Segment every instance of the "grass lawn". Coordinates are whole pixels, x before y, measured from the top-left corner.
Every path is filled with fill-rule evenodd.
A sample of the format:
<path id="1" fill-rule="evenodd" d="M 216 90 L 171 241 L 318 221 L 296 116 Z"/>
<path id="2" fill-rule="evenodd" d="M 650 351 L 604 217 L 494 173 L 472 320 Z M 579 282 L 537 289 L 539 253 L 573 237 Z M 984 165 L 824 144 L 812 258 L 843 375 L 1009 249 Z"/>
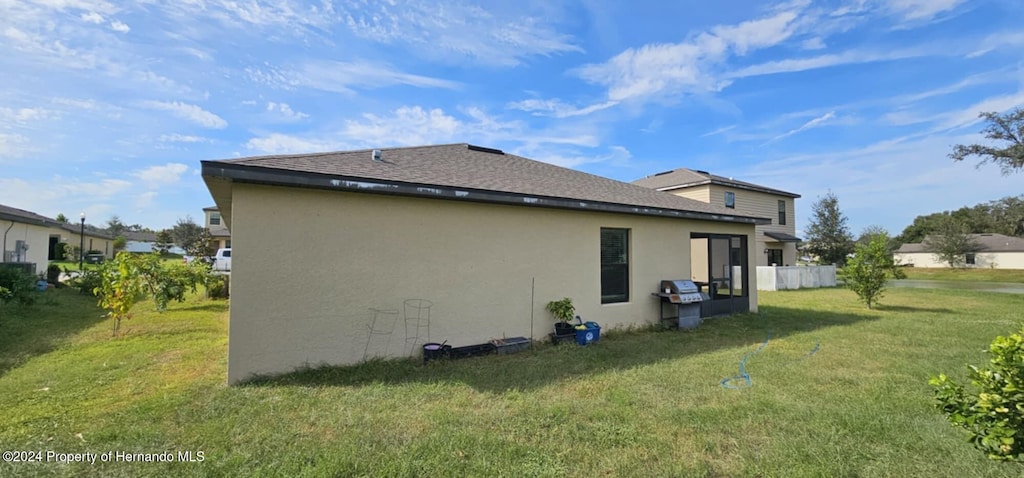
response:
<path id="1" fill-rule="evenodd" d="M 3 449 L 71 453 L 203 453 L 203 462 L 67 464 L 49 463 L 0 463 L 0 476 L 851 476 L 1022 476 L 1024 466 L 991 462 L 974 450 L 934 407 L 928 377 L 943 371 L 962 380 L 968 363 L 981 364 L 991 338 L 1020 328 L 1023 295 L 944 290 L 890 289 L 878 310 L 865 310 L 846 289 L 824 289 L 761 293 L 762 313 L 710 320 L 693 332 L 612 332 L 592 347 L 544 346 L 515 355 L 492 356 L 449 362 L 377 361 L 346 368 L 312 370 L 238 387 L 226 387 L 227 303 L 195 298 L 158 315 L 149 303 L 140 305 L 123 338 L 110 339 L 110 325 L 88 299 L 66 290 L 55 291 L 45 305 L 0 308 L 0 443 Z M 723 389 L 721 380 L 739 374 L 739 360 L 770 336 L 768 346 L 745 362 L 753 385 L 743 389 Z"/>
<path id="2" fill-rule="evenodd" d="M 925 268 L 907 267 L 902 269 L 906 274 L 908 279 L 927 280 L 954 280 L 980 282 L 993 282 L 1024 283 L 1024 270 L 1016 269 L 965 268 L 961 269 L 941 268 Z"/>

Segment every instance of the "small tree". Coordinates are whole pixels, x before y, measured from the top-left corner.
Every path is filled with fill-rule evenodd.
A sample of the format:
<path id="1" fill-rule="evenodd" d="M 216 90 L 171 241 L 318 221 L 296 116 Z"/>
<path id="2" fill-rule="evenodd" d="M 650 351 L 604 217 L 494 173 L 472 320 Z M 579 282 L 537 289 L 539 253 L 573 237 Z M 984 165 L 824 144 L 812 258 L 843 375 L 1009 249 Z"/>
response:
<path id="1" fill-rule="evenodd" d="M 1005 337 L 999 336 L 990 344 L 989 351 L 992 357 L 988 369 L 970 366 L 972 383 L 977 392 L 968 392 L 944 374 L 931 378 L 929 382 L 935 389 L 938 406 L 953 426 L 965 429 L 970 433 L 969 439 L 975 447 L 985 453 L 991 460 L 1014 461 L 1024 464 L 1024 385 L 1024 326 L 1019 332 Z"/>
<path id="2" fill-rule="evenodd" d="M 121 251 L 125 249 L 127 245 L 127 239 L 124 235 L 119 235 L 114 239 L 113 243 L 113 247 L 115 251 Z"/>
<path id="3" fill-rule="evenodd" d="M 854 251 L 853 239 L 846 224 L 847 219 L 839 209 L 838 200 L 834 194 L 830 192 L 824 198 L 820 198 L 812 206 L 812 218 L 806 231 L 807 241 L 806 251 L 817 256 L 820 263 L 841 265 L 845 263 L 847 255 Z"/>
<path id="4" fill-rule="evenodd" d="M 928 236 L 923 243 L 925 250 L 932 252 L 937 260 L 947 263 L 951 267 L 964 267 L 967 254 L 978 251 L 981 247 L 972 237 L 963 223 L 958 222 L 952 218 L 947 217 L 940 225 L 937 233 Z"/>
<path id="5" fill-rule="evenodd" d="M 113 261 L 107 262 L 100 267 L 101 285 L 92 291 L 99 297 L 99 306 L 107 310 L 107 316 L 114 320 L 112 336 L 117 336 L 120 330 L 121 321 L 132 317 L 131 310 L 136 303 L 146 297 L 142 275 L 138 258 L 127 252 L 122 251 L 117 254 Z"/>
<path id="6" fill-rule="evenodd" d="M 58 213 L 58 214 L 55 218 L 56 221 L 62 224 L 68 224 L 69 222 L 68 218 L 62 213 Z"/>
<path id="7" fill-rule="evenodd" d="M 881 298 L 885 289 L 885 284 L 890 276 L 900 280 L 906 276 L 896 265 L 889 248 L 889 238 L 886 233 L 876 234 L 867 244 L 857 244 L 853 257 L 849 259 L 840 274 L 847 288 L 853 290 L 869 309 Z"/>
<path id="8" fill-rule="evenodd" d="M 154 245 L 154 252 L 160 255 L 166 255 L 173 244 L 173 238 L 170 231 L 165 228 L 156 234 L 156 242 Z"/>
<path id="9" fill-rule="evenodd" d="M 986 112 L 980 113 L 979 117 L 985 119 L 988 124 L 982 131 L 987 139 L 1002 142 L 1001 147 L 995 147 L 976 144 L 966 145 L 956 145 L 949 157 L 955 161 L 961 161 L 970 156 L 978 156 L 982 158 L 978 166 L 991 162 L 999 165 L 1003 174 L 1007 175 L 1024 169 L 1024 108 L 1017 108 L 1003 115 L 996 112 Z"/>

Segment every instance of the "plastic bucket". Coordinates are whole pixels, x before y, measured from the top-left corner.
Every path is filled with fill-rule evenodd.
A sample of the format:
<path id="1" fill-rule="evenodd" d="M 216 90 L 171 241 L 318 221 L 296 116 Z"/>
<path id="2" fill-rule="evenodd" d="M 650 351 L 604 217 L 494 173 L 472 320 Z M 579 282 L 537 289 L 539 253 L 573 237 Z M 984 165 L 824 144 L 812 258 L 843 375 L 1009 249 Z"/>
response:
<path id="1" fill-rule="evenodd" d="M 445 349 L 444 345 L 439 343 L 427 343 L 423 345 L 423 355 L 424 363 L 433 360 L 443 357 Z"/>

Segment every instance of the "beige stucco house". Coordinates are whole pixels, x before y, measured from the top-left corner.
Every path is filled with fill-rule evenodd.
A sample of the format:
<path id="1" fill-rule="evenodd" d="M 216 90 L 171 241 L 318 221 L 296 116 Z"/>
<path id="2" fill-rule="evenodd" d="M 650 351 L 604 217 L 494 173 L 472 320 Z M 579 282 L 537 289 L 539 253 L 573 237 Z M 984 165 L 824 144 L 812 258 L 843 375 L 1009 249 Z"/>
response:
<path id="1" fill-rule="evenodd" d="M 755 225 L 768 220 L 739 214 L 734 210 L 467 144 L 202 161 L 202 174 L 233 239 L 228 381 L 233 384 L 259 374 L 287 372 L 306 365 L 355 363 L 373 357 L 417 356 L 426 340 L 457 346 L 483 343 L 493 338 L 524 336 L 540 339 L 552 330 L 553 318 L 543 309 L 548 301 L 571 297 L 580 316 L 608 328 L 658 322 L 661 310 L 660 300 L 651 296 L 663 279 L 686 279 L 694 269 L 706 270 L 717 283 L 713 313 L 757 311 L 757 292 L 746 259 L 756 254 Z M 697 243 L 704 247 L 698 258 L 690 257 Z"/>
<path id="2" fill-rule="evenodd" d="M 83 242 L 86 250 L 96 250 L 102 252 L 108 259 L 113 255 L 113 238 L 105 234 L 85 229 L 84 242 L 81 238 L 79 225 L 60 223 L 54 219 L 21 209 L 0 205 L 0 232 L 3 236 L 3 251 L 2 262 L 33 263 L 36 274 L 45 271 L 48 261 L 56 259 L 56 248 L 61 242 L 76 247 Z"/>
<path id="3" fill-rule="evenodd" d="M 205 218 L 204 222 L 204 226 L 209 232 L 212 238 L 212 248 L 215 249 L 227 248 L 231 247 L 231 236 L 230 232 L 223 222 L 219 211 L 216 206 L 203 208 Z"/>
<path id="4" fill-rule="evenodd" d="M 795 218 L 795 201 L 800 195 L 711 174 L 704 171 L 681 168 L 646 177 L 632 182 L 638 185 L 707 203 L 734 211 L 738 215 L 769 218 L 772 222 L 756 225 L 756 266 L 785 265 L 797 265 L 797 248 L 800 238 L 796 237 Z"/>
<path id="5" fill-rule="evenodd" d="M 976 252 L 964 254 L 963 262 L 966 267 L 975 268 L 1024 269 L 1024 238 L 994 234 L 972 234 L 971 237 L 979 247 Z M 948 268 L 949 264 L 943 261 L 927 248 L 924 243 L 909 243 L 901 246 L 894 254 L 894 258 L 901 264 L 927 268 Z"/>

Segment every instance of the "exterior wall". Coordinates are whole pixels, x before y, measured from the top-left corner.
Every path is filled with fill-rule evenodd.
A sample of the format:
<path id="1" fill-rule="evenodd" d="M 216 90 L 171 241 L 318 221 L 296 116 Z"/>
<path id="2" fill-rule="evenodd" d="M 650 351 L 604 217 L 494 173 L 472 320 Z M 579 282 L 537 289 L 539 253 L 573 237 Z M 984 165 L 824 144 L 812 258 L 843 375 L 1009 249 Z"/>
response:
<path id="1" fill-rule="evenodd" d="M 256 374 L 282 373 L 307 364 L 351 364 L 373 356 L 420 355 L 419 347 L 406 347 L 404 299 L 431 300 L 429 340 L 454 346 L 471 345 L 506 336 L 546 337 L 554 321 L 544 307 L 549 301 L 571 296 L 580 316 L 605 328 L 656 322 L 660 316 L 660 301 L 651 295 L 662 280 L 688 277 L 690 232 L 716 232 L 747 235 L 752 246 L 753 226 L 593 212 L 584 212 L 252 185 L 235 183 L 232 195 L 233 268 L 228 380 L 232 384 Z M 600 229 L 604 227 L 630 228 L 630 302 L 602 305 L 600 299 Z M 371 308 L 399 311 L 392 334 L 370 335 Z M 756 310 L 756 291 L 751 291 L 751 308 Z"/>
<path id="2" fill-rule="evenodd" d="M 99 237 L 92 236 L 87 232 L 84 239 L 84 247 L 86 251 L 91 250 L 97 250 L 103 253 L 107 259 L 112 259 L 115 254 L 113 246 L 113 240 Z M 62 242 L 66 242 L 73 247 L 79 247 L 81 235 L 77 232 L 72 232 L 66 229 L 58 228 L 50 228 L 50 234 L 56 235 L 60 234 Z"/>
<path id="3" fill-rule="evenodd" d="M 783 253 L 783 263 L 777 265 L 796 265 L 798 256 L 796 243 L 780 243 L 764 235 L 765 232 L 779 232 L 796 236 L 794 198 L 717 185 L 703 185 L 690 188 L 668 191 L 675 195 L 698 200 L 725 208 L 725 192 L 734 192 L 736 197 L 735 211 L 737 215 L 767 218 L 772 219 L 772 225 L 756 225 L 756 250 L 750 257 L 756 258 L 756 266 L 769 266 L 766 249 L 781 249 Z M 786 201 L 786 225 L 778 225 L 778 200 Z"/>
<path id="4" fill-rule="evenodd" d="M 35 263 L 35 274 L 44 272 L 48 264 L 49 242 L 50 235 L 57 233 L 47 227 L 5 220 L 0 220 L 0 234 L 6 233 L 5 246 L 1 245 L 4 249 L 4 253 L 0 260 L 7 256 L 7 251 L 15 251 L 17 241 L 25 241 L 29 248 L 18 258 L 14 258 L 11 262 L 20 262 Z"/>
<path id="5" fill-rule="evenodd" d="M 710 185 L 704 185 L 668 191 L 669 192 L 675 195 L 707 203 L 711 202 L 711 195 Z M 723 205 L 724 203 L 724 197 L 723 199 Z"/>
<path id="6" fill-rule="evenodd" d="M 1024 252 L 978 252 L 975 256 L 975 264 L 966 266 L 972 268 L 1020 269 L 1024 269 Z M 938 260 L 933 253 L 928 252 L 912 253 L 902 253 L 896 252 L 893 257 L 901 264 L 910 265 L 922 268 L 949 268 L 948 263 Z"/>

